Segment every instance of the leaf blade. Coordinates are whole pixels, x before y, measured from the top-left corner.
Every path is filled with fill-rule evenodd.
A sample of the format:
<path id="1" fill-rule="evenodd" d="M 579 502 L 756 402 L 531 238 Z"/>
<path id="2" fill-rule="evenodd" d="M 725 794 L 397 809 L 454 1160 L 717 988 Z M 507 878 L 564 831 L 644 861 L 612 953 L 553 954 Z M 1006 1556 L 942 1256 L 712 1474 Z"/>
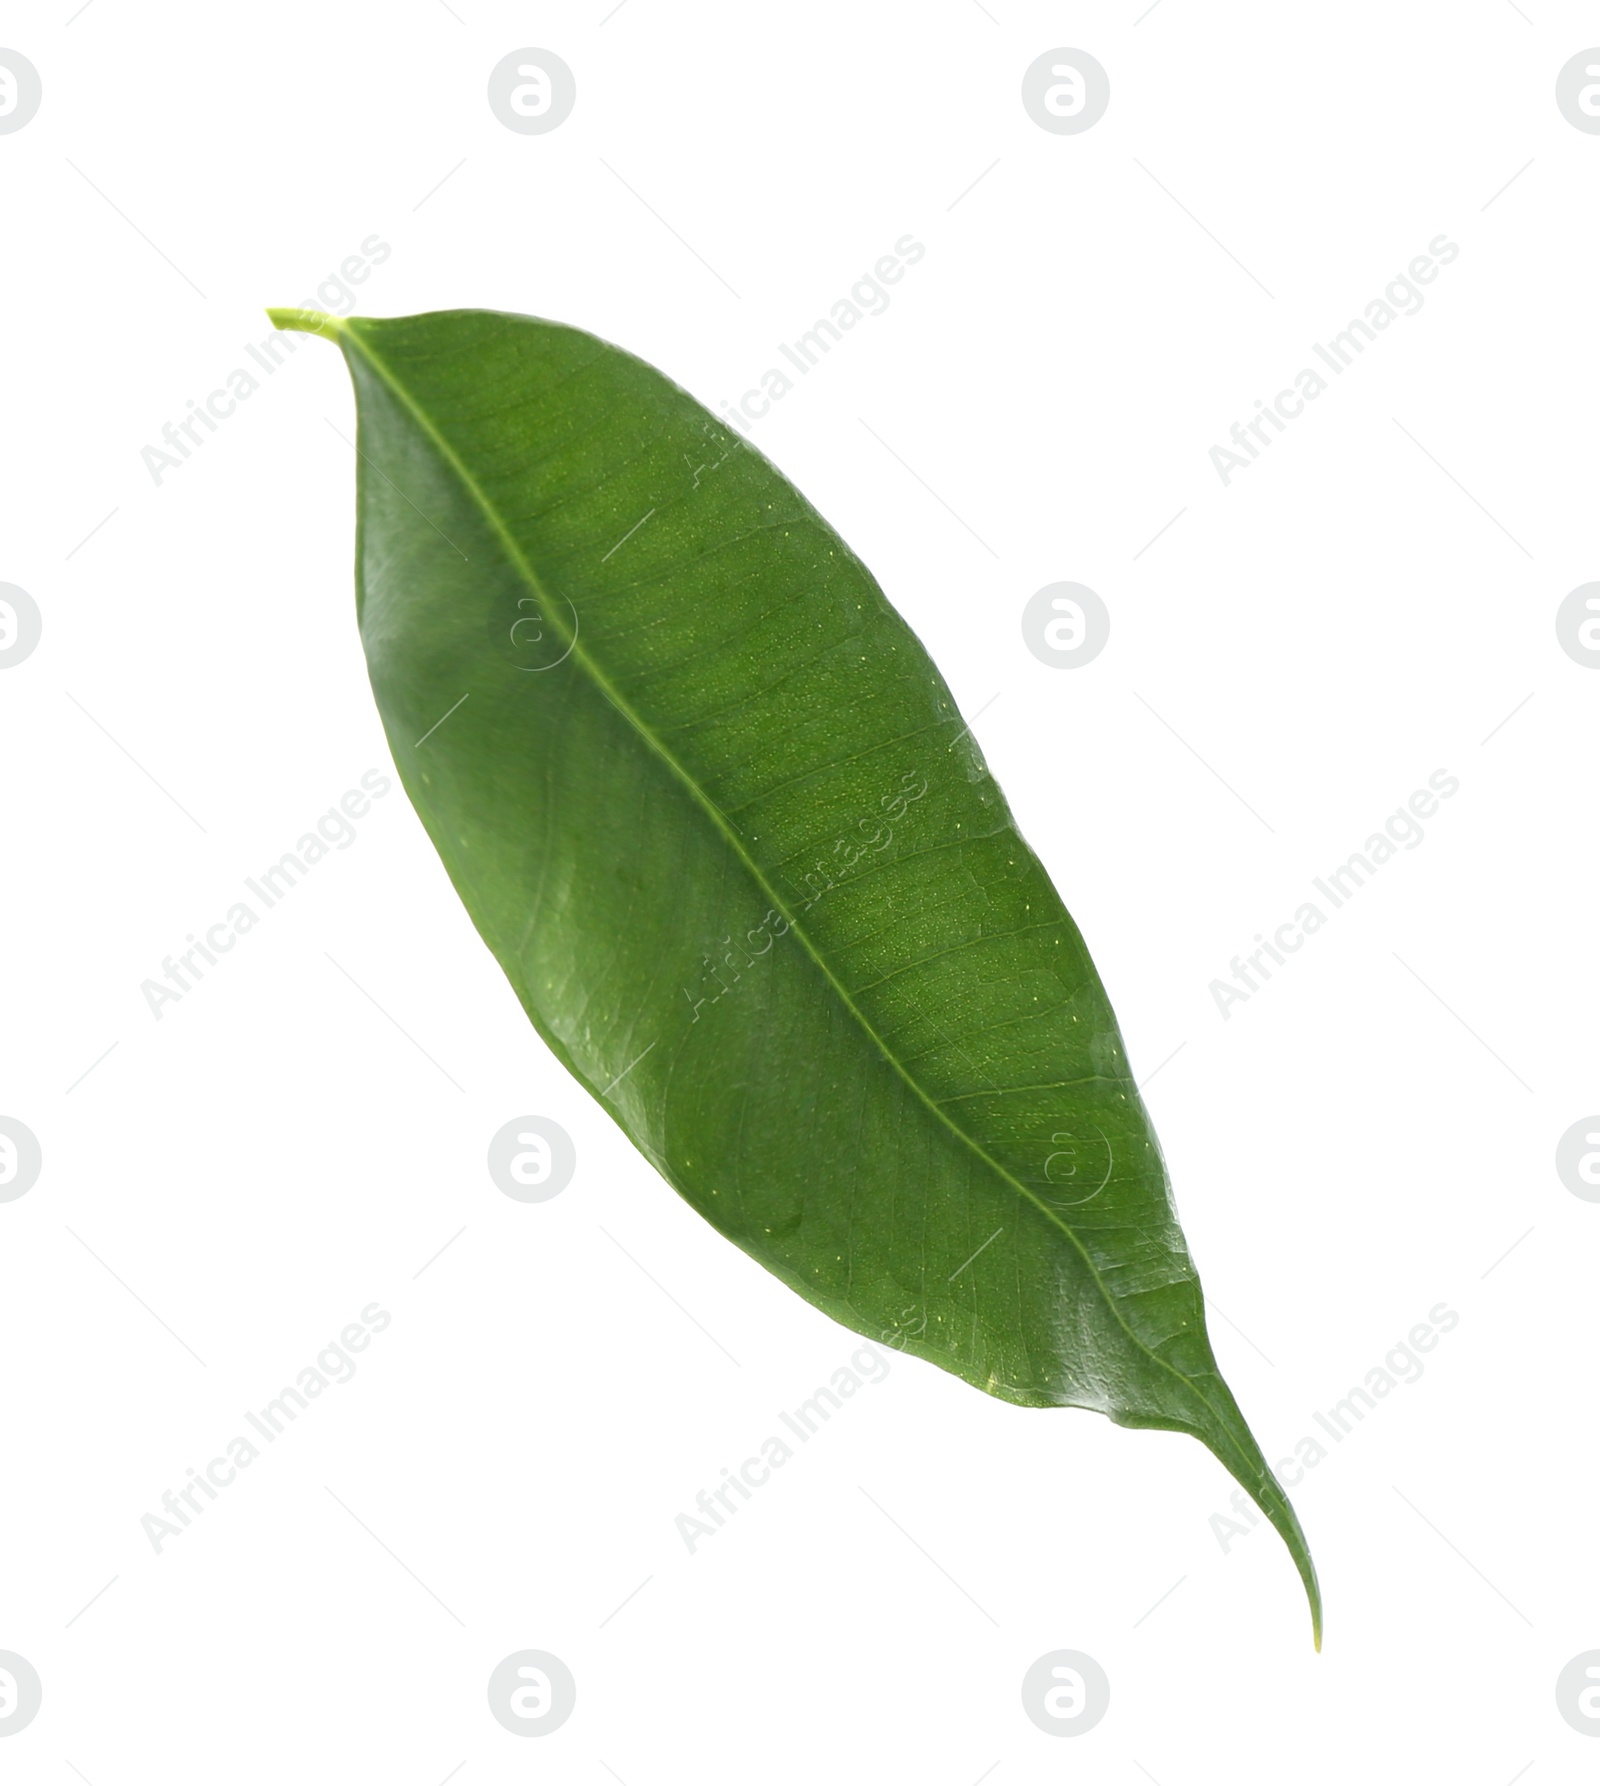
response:
<path id="1" fill-rule="evenodd" d="M 722 1232 L 836 1320 L 919 1355 L 1020 1406 L 1092 1406 L 1122 1424 L 1188 1431 L 1214 1451 L 1281 1532 L 1304 1582 L 1320 1642 L 1320 1594 L 1303 1535 L 1211 1356 L 1198 1281 L 1176 1222 L 1164 1166 L 1083 939 L 1016 825 L 938 671 L 861 563 L 773 466 L 653 368 L 574 329 L 481 311 L 325 324 L 285 311 L 283 324 L 337 337 L 357 388 L 360 419 L 358 613 L 375 693 L 401 776 L 457 888 L 539 1032 L 681 1194 Z"/>

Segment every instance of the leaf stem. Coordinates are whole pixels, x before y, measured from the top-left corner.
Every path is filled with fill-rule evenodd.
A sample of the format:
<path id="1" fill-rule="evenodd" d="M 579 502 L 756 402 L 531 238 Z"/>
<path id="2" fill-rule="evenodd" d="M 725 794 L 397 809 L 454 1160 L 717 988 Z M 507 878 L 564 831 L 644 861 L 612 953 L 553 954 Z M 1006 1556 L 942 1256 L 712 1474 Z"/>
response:
<path id="1" fill-rule="evenodd" d="M 292 307 L 282 308 L 267 307 L 266 313 L 276 329 L 283 331 L 294 331 L 323 336 L 331 340 L 337 339 L 343 319 L 323 312 Z"/>

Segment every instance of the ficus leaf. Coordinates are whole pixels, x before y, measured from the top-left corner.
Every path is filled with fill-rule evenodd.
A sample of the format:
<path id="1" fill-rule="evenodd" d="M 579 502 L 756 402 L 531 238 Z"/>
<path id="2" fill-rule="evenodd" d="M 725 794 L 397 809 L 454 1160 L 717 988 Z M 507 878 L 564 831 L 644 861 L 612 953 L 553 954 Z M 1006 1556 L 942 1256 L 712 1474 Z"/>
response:
<path id="1" fill-rule="evenodd" d="M 1212 1357 L 1199 1284 L 1110 1005 L 1078 930 L 1012 817 L 938 671 L 863 564 L 768 460 L 661 373 L 590 334 L 537 319 L 469 310 L 379 321 L 273 310 L 275 325 L 329 335 L 343 350 L 359 399 L 357 612 L 374 694 L 401 778 L 465 905 L 541 1036 L 674 1188 L 718 1230 L 832 1318 L 1020 1406 L 1095 1408 L 1123 1425 L 1181 1430 L 1207 1444 L 1281 1532 L 1303 1580 L 1320 1643 L 1319 1591 L 1304 1536 Z"/>

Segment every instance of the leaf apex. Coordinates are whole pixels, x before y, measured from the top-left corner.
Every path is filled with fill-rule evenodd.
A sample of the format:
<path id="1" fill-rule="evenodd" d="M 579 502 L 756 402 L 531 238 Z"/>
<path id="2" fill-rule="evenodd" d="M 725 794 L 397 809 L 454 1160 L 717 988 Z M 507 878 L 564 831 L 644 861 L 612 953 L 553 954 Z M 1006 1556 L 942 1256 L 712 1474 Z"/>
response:
<path id="1" fill-rule="evenodd" d="M 283 331 L 294 331 L 323 336 L 331 340 L 337 338 L 343 319 L 323 312 L 293 307 L 278 308 L 268 307 L 266 313 L 276 329 Z"/>

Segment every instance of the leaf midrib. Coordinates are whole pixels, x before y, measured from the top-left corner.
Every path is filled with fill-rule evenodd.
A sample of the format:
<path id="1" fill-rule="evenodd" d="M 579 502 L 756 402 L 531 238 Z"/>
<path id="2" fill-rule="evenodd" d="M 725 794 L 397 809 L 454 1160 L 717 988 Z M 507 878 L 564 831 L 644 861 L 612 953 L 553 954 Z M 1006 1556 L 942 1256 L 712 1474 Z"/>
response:
<path id="1" fill-rule="evenodd" d="M 1199 1383 L 1159 1355 L 1130 1326 L 1079 1236 L 1026 1185 L 989 1154 L 981 1143 L 945 1115 L 881 1037 L 746 849 L 740 837 L 696 780 L 656 736 L 577 641 L 576 629 L 569 642 L 569 656 L 583 667 L 595 685 L 665 765 L 707 815 L 765 896 L 773 902 L 831 987 L 877 1049 L 935 1120 L 971 1150 L 999 1179 L 1013 1187 L 1077 1252 L 1109 1312 L 1140 1353 L 1196 1396 L 1217 1416 L 1225 1431 L 1230 1422 L 1230 1410 L 1216 1407 Z M 338 339 L 349 342 L 364 358 L 434 446 L 507 551 L 510 560 L 535 596 L 553 613 L 556 606 L 517 541 L 468 467 L 381 357 L 344 318 L 329 318 Z M 567 636 L 558 619 L 551 620 L 558 633 Z"/>

